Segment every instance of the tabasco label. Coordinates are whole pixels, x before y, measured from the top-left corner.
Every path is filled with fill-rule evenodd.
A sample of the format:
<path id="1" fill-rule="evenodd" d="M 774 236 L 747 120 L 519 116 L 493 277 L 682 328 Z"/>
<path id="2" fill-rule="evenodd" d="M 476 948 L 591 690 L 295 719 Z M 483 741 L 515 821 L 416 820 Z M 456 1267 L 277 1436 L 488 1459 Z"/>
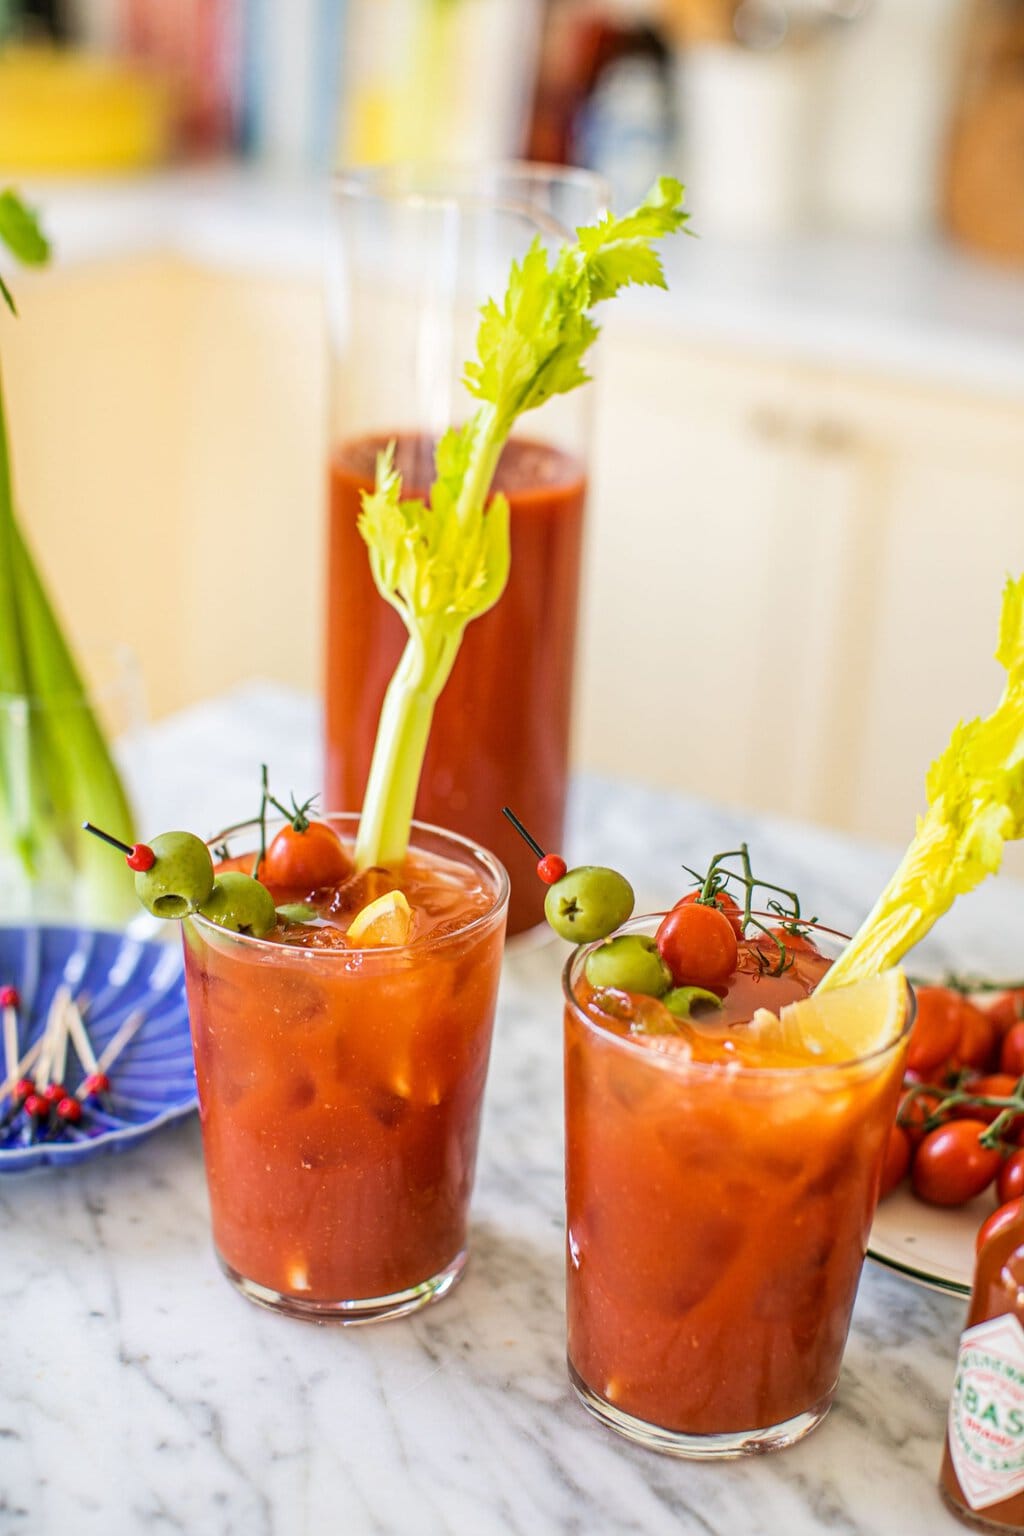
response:
<path id="1" fill-rule="evenodd" d="M 1003 1501 L 1024 1489 L 1024 1329 L 1014 1315 L 1003 1315 L 980 1323 L 963 1332 L 949 1412 L 948 1432 L 951 1458 L 966 1500 L 972 1509 L 983 1509 Z"/>

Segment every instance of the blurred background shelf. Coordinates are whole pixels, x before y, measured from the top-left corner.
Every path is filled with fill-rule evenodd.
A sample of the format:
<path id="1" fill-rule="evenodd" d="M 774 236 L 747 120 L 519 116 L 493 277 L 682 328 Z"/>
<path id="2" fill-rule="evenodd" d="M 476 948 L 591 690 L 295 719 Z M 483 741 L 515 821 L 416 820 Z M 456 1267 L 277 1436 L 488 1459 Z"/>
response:
<path id="1" fill-rule="evenodd" d="M 158 114 L 169 99 L 165 138 L 123 140 L 119 174 L 41 177 L 3 155 L 5 97 L 0 89 L 0 172 L 30 190 L 55 241 L 55 267 L 17 278 L 22 324 L 5 327 L 2 353 L 19 492 L 36 548 L 74 635 L 84 644 L 132 643 L 156 718 L 259 678 L 319 693 L 323 626 L 326 387 L 322 261 L 330 165 L 351 157 L 530 155 L 592 165 L 608 177 L 620 208 L 661 171 L 687 179 L 698 239 L 677 240 L 668 255 L 670 292 L 627 294 L 608 320 L 598 357 L 576 741 L 581 767 L 902 841 L 920 803 L 922 773 L 958 714 L 985 708 L 1000 686 L 993 630 L 1003 576 L 1024 566 L 1024 0 L 491 0 L 335 0 L 287 5 L 244 0 L 0 1 L 0 26 L 17 39 L 0 61 L 25 74 L 24 47 L 91 48 L 113 71 L 163 82 L 147 99 Z M 53 112 L 28 148 L 54 165 Z"/>
<path id="2" fill-rule="evenodd" d="M 693 222 L 698 238 L 679 243 L 666 254 L 670 292 L 625 294 L 612 326 L 672 332 L 683 341 L 734 347 L 744 352 L 882 373 L 922 382 L 1024 399 L 1024 269 L 1000 267 L 951 245 L 933 233 L 882 239 L 865 236 L 809 235 L 736 240 L 701 235 L 699 209 Z M 44 212 L 61 272 L 85 263 L 145 257 L 181 260 L 204 270 L 268 275 L 320 284 L 329 193 L 325 178 L 276 176 L 258 168 L 229 163 L 124 180 L 28 182 L 26 189 Z"/>

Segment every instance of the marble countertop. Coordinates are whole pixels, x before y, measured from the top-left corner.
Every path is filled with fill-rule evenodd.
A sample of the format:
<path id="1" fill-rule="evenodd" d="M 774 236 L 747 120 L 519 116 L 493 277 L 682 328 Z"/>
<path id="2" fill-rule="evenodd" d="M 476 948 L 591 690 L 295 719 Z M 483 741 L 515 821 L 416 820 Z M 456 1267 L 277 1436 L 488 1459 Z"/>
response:
<path id="1" fill-rule="evenodd" d="M 666 250 L 670 296 L 625 295 L 616 307 L 614 325 L 651 324 L 663 334 L 667 324 L 681 340 L 885 375 L 1019 400 L 1024 394 L 1024 273 L 985 260 L 934 237 L 878 239 L 826 234 L 741 242 L 706 239 L 678 242 Z M 171 252 L 203 267 L 320 279 L 327 201 L 327 181 L 289 179 L 234 164 L 103 181 L 49 180 L 32 186 L 61 265 Z"/>
<path id="2" fill-rule="evenodd" d="M 713 1466 L 657 1457 L 603 1430 L 574 1401 L 564 1369 L 559 971 L 564 949 L 556 941 L 512 949 L 505 968 L 486 1106 L 467 1275 L 452 1297 L 412 1318 L 362 1330 L 319 1327 L 278 1317 L 245 1302 L 222 1278 L 211 1252 L 198 1123 L 181 1123 L 122 1156 L 0 1180 L 0 1527 L 1 1536 L 56 1536 L 178 1531 L 243 1536 L 370 1536 L 558 1536 L 575 1532 L 676 1536 L 680 1533 L 935 1533 L 962 1529 L 942 1507 L 935 1486 L 963 1303 L 866 1264 L 836 1403 L 827 1422 L 799 1446 L 777 1455 Z M 891 866 L 893 854 L 795 824 L 732 814 L 666 793 L 584 779 L 574 786 L 568 855 L 616 864 L 634 877 L 643 906 L 676 896 L 680 868 L 746 835 L 760 862 L 839 928 L 856 922 Z M 271 762 L 274 781 L 303 791 L 317 780 L 318 728 L 314 701 L 256 684 L 158 725 L 131 757 L 147 832 L 175 824 L 212 827 L 244 815 L 256 792 L 258 761 Z M 1019 963 L 1024 886 L 995 881 L 951 915 L 926 961 L 1003 973 Z"/>

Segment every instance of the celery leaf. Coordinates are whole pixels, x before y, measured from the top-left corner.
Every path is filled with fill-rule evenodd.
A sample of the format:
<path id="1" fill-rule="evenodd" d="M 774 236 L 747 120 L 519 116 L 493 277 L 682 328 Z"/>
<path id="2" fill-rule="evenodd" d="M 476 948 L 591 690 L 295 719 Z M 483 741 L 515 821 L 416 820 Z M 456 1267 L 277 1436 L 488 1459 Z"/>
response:
<path id="1" fill-rule="evenodd" d="M 1024 837 L 1024 576 L 1005 585 L 996 659 L 1008 670 L 1003 695 L 993 714 L 957 725 L 945 752 L 932 764 L 926 779 L 927 812 L 918 819 L 916 834 L 887 886 L 852 941 L 820 985 L 827 987 L 844 984 L 879 972 L 897 963 L 955 902 L 1000 868 L 1004 843 Z"/>
<path id="2" fill-rule="evenodd" d="M 683 187 L 672 178 L 661 178 L 638 209 L 619 219 L 609 214 L 551 255 L 538 237 L 512 268 L 503 301 L 488 300 L 481 308 L 476 357 L 465 368 L 466 389 L 480 404 L 467 422 L 446 432 L 437 446 L 429 502 L 404 498 L 392 448 L 379 457 L 374 490 L 364 494 L 359 529 L 368 546 L 372 573 L 380 594 L 401 614 L 410 639 L 385 697 L 363 809 L 356 853 L 358 866 L 399 863 L 404 856 L 434 704 L 450 673 L 466 625 L 496 603 L 504 590 L 510 563 L 509 508 L 503 495 L 488 499 L 500 454 L 519 415 L 587 382 L 584 356 L 599 334 L 589 310 L 630 284 L 665 286 L 664 273 L 653 242 L 683 227 Z"/>

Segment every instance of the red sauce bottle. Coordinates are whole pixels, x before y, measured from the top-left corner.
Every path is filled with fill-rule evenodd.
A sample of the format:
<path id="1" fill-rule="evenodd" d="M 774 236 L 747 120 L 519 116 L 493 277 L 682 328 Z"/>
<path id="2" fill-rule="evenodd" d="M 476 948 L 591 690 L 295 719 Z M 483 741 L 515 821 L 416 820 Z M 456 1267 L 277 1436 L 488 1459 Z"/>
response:
<path id="1" fill-rule="evenodd" d="M 946 1444 L 940 1477 L 940 1491 L 951 1509 L 963 1523 L 977 1530 L 1024 1532 L 1024 1205 L 1017 1219 L 985 1242 L 977 1259 L 970 1309 L 961 1342 L 949 1412 Z"/>

